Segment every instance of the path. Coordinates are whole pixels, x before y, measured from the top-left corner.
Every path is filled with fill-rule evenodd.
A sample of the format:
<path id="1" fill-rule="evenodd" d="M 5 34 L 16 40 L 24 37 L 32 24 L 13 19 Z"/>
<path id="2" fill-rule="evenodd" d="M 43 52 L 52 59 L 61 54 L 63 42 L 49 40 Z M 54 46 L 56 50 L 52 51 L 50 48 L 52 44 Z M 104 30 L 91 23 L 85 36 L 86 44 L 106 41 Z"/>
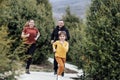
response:
<path id="1" fill-rule="evenodd" d="M 18 77 L 17 76 L 17 80 L 56 80 L 56 74 L 55 76 L 53 72 L 31 72 L 31 74 L 23 74 Z M 67 68 L 71 70 L 73 70 L 79 73 L 76 74 L 76 73 L 71 74 L 73 73 L 65 73 L 64 78 L 63 76 L 63 80 L 74 80 L 71 78 L 76 77 L 78 77 L 79 74 L 79 76 L 82 75 L 82 70 L 78 70 L 76 66 L 66 63 L 65 66 Z M 53 63 L 53 59 L 51 58 L 49 58 L 48 61 L 51 61 L 49 62 Z"/>

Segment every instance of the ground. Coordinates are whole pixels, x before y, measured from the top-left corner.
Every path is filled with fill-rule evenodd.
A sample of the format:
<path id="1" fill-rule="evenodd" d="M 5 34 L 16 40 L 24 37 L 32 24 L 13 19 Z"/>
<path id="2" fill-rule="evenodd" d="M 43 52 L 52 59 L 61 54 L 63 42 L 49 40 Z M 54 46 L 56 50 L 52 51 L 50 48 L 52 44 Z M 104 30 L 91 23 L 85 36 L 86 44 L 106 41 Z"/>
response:
<path id="1" fill-rule="evenodd" d="M 56 80 L 57 76 L 58 75 L 54 75 L 53 66 L 53 60 L 54 59 L 50 58 L 49 57 L 48 62 L 45 63 L 40 65 L 31 65 L 30 70 L 31 74 L 25 74 L 25 70 L 24 67 L 22 72 L 24 72 L 19 76 L 15 77 L 18 79 L 16 80 Z M 66 69 L 65 67 L 65 74 L 63 78 L 62 76 L 63 79 L 61 80 L 78 80 L 74 78 L 79 78 L 80 75 L 83 75 L 82 70 L 77 69 L 77 67 L 71 64 L 66 63 L 65 65 Z"/>
<path id="2" fill-rule="evenodd" d="M 49 72 L 53 72 L 53 64 L 49 62 L 44 63 L 39 65 L 31 65 L 31 69 L 29 70 L 34 71 L 40 71 Z M 68 69 L 69 68 L 65 68 L 65 73 L 78 73 L 76 71 Z"/>

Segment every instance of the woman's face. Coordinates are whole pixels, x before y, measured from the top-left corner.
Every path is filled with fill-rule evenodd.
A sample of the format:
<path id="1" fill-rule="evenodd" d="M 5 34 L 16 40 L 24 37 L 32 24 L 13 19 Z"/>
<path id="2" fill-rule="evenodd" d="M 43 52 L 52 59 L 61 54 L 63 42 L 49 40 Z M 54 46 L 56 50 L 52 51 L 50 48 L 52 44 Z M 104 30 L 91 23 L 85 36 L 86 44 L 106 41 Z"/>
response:
<path id="1" fill-rule="evenodd" d="M 29 27 L 32 28 L 33 28 L 35 24 L 34 25 L 34 20 L 30 20 L 29 23 Z"/>

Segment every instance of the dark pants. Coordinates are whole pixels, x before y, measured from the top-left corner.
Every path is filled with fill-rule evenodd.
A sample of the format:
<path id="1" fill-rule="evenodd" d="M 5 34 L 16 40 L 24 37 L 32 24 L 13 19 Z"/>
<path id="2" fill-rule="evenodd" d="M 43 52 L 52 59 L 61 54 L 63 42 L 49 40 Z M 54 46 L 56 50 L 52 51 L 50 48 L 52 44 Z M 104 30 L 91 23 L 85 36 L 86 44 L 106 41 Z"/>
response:
<path id="1" fill-rule="evenodd" d="M 54 55 L 54 72 L 56 72 L 57 74 L 58 64 L 56 60 Z"/>
<path id="2" fill-rule="evenodd" d="M 26 53 L 26 55 L 30 56 L 27 58 L 26 65 L 26 69 L 29 69 L 32 62 L 32 57 L 36 48 L 36 44 L 31 44 Z"/>

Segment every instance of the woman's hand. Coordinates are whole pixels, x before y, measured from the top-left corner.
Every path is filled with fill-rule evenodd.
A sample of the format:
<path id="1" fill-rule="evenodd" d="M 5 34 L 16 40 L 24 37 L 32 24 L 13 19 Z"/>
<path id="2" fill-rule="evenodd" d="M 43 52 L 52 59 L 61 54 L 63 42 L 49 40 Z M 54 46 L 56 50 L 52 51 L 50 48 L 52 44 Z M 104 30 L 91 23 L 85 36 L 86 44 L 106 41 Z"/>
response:
<path id="1" fill-rule="evenodd" d="M 29 34 L 24 35 L 27 37 L 28 37 L 31 35 Z"/>

